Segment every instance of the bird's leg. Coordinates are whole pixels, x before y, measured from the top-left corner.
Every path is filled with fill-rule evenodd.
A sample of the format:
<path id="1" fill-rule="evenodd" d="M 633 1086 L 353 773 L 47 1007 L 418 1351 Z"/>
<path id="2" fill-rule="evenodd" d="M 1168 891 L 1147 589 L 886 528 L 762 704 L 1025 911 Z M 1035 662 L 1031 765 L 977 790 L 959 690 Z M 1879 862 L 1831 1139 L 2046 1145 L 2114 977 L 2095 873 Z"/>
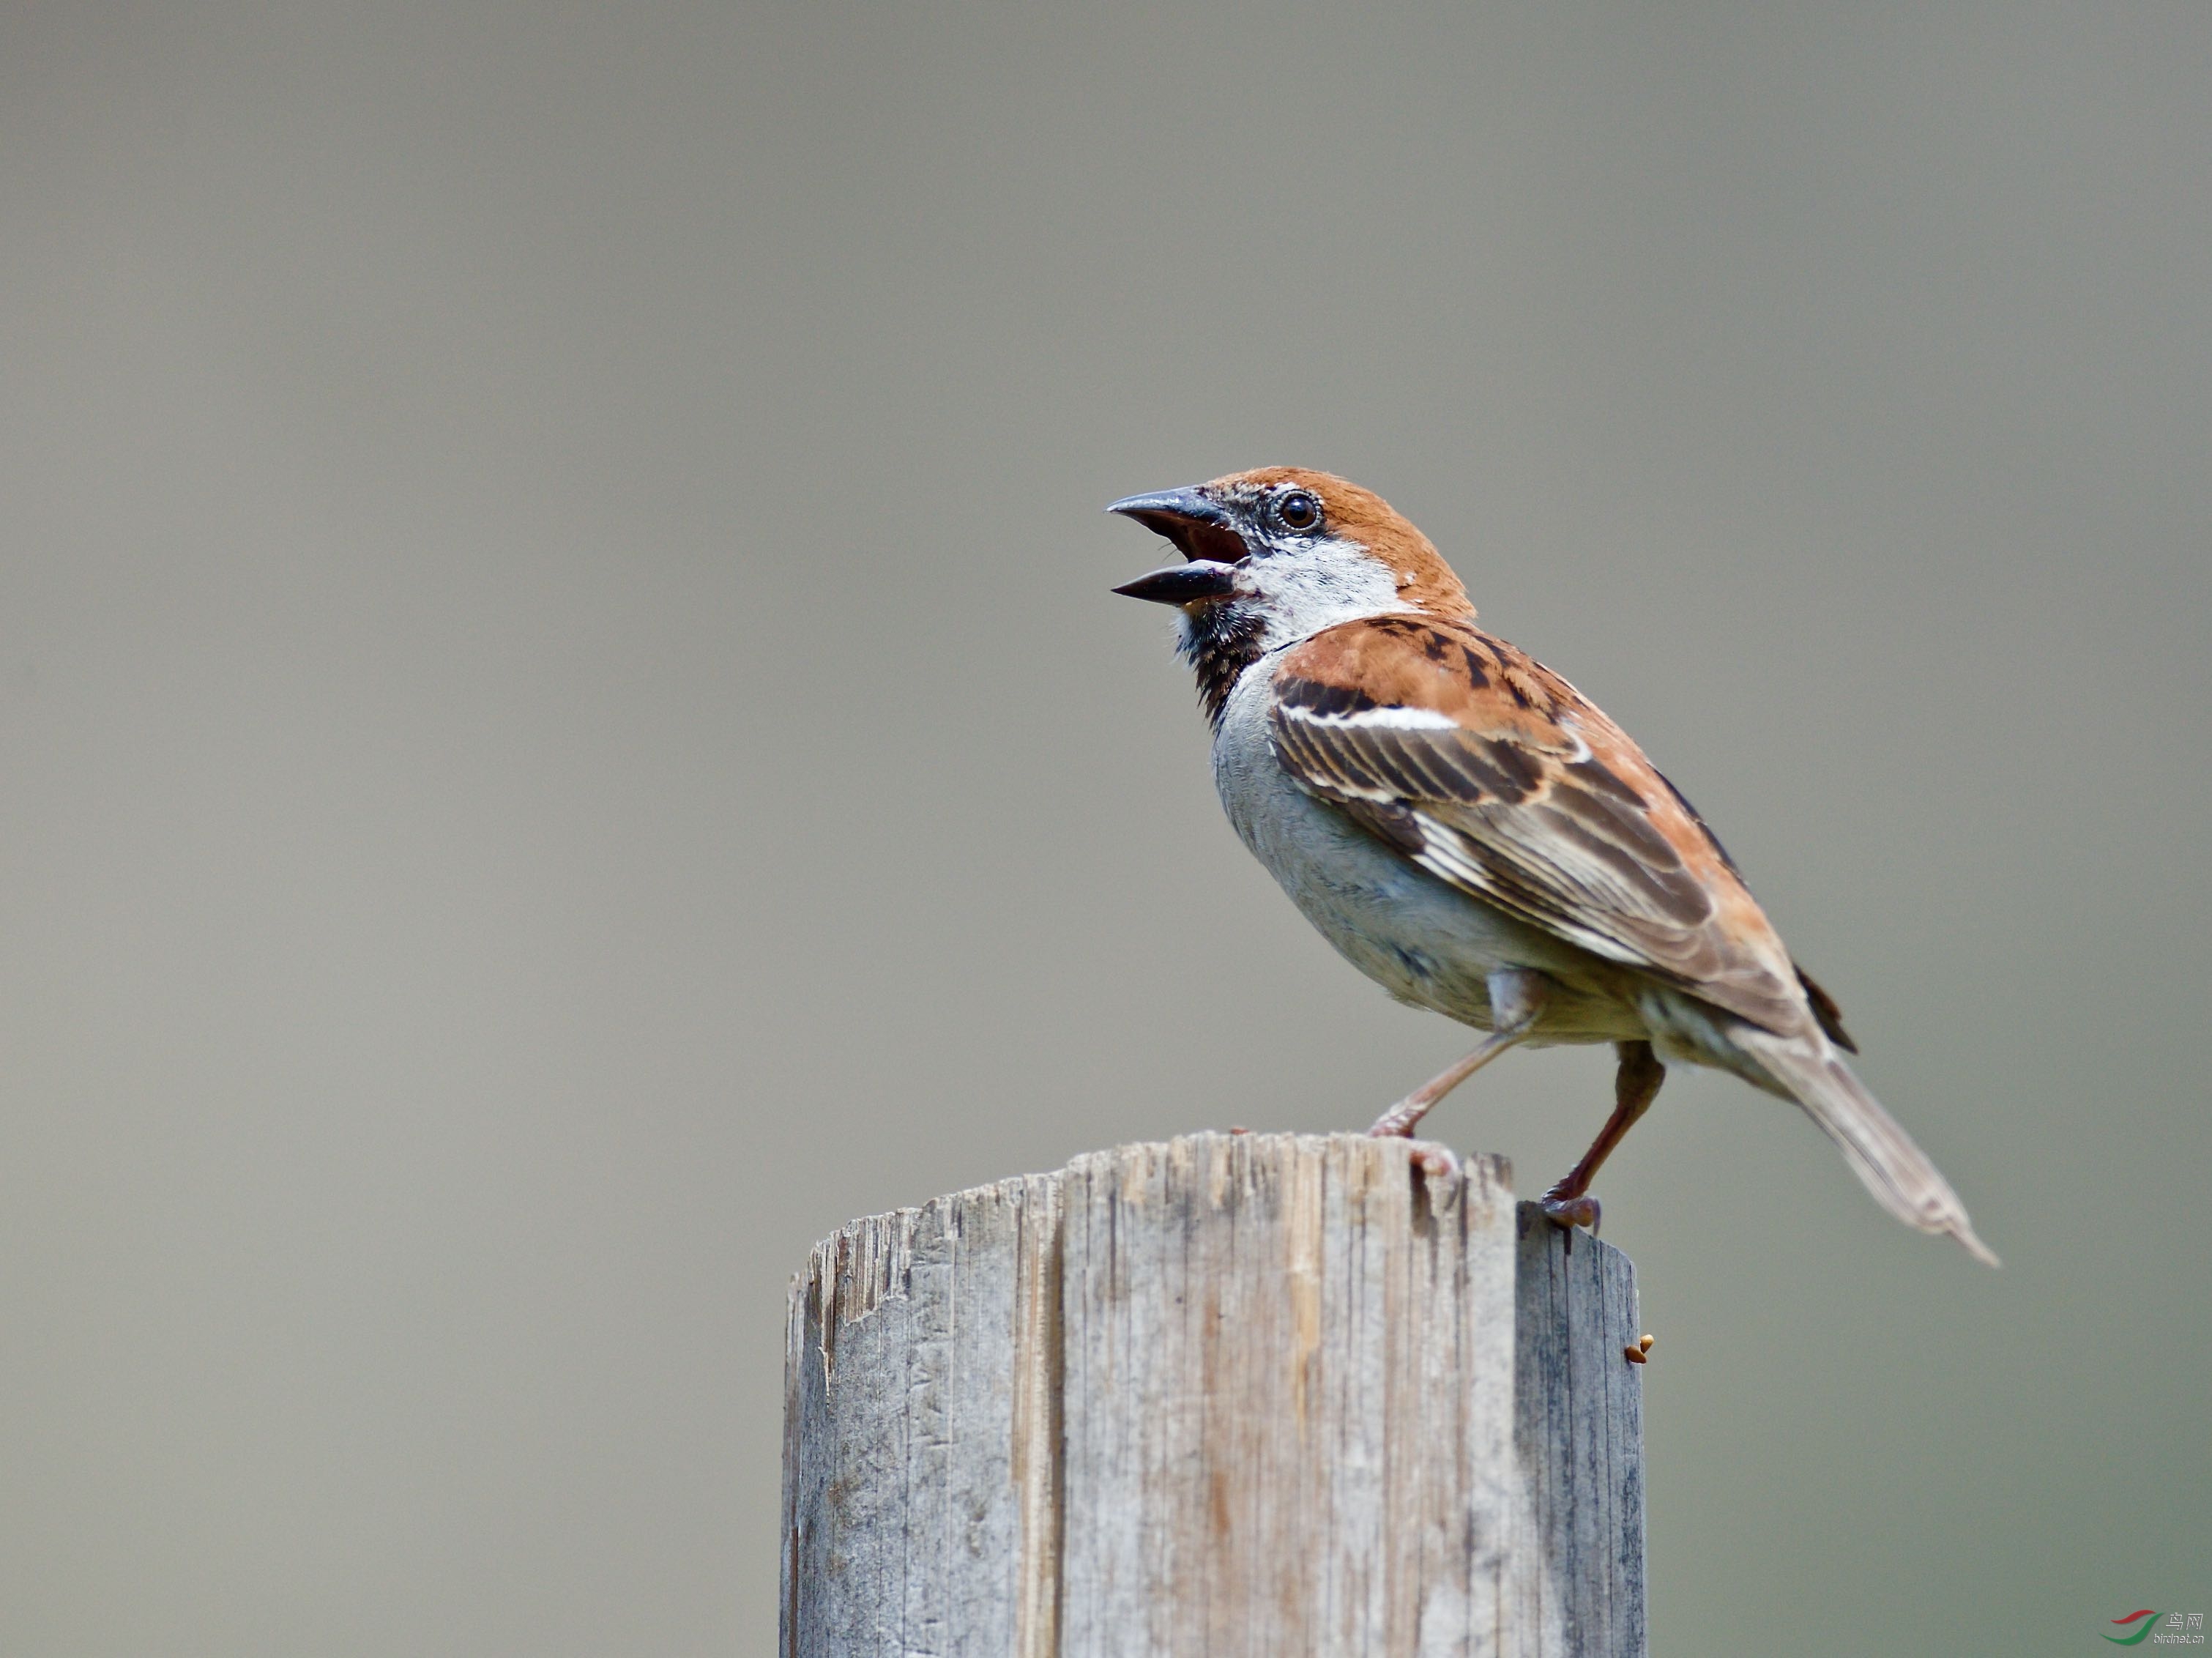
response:
<path id="1" fill-rule="evenodd" d="M 1599 1200 L 1587 1191 L 1601 1164 L 1652 1102 L 1664 1079 L 1665 1069 L 1647 1040 L 1617 1042 L 1616 1106 L 1599 1134 L 1573 1169 L 1542 1196 L 1540 1206 L 1555 1224 L 1570 1229 L 1577 1224 L 1595 1231 L 1601 1213 Z"/>
<path id="2" fill-rule="evenodd" d="M 1498 1032 L 1485 1040 L 1477 1048 L 1425 1084 L 1403 1098 L 1375 1121 L 1368 1132 L 1371 1137 L 1402 1136 L 1410 1138 L 1421 1118 L 1449 1091 L 1498 1054 L 1517 1043 L 1526 1033 Z"/>
<path id="3" fill-rule="evenodd" d="M 1492 1034 L 1475 1050 L 1392 1107 L 1370 1127 L 1369 1134 L 1375 1137 L 1411 1136 L 1414 1127 L 1430 1108 L 1481 1066 L 1530 1035 L 1549 998 L 1550 986 L 1541 975 L 1528 970 L 1504 969 L 1490 974 L 1487 983 L 1492 1006 Z"/>

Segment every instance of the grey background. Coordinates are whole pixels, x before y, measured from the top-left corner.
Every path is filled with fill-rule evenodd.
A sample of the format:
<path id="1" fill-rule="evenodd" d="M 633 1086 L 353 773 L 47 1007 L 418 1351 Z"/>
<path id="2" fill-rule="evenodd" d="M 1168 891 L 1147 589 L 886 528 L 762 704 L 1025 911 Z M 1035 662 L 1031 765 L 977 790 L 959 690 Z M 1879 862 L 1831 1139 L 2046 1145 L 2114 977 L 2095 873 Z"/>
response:
<path id="1" fill-rule="evenodd" d="M 1723 1078 L 1677 1078 L 1606 1176 L 1607 1234 L 1638 1258 L 1646 1298 L 1656 1652 L 2085 1651 L 2125 1611 L 2212 1607 L 2212 1187 L 2206 612 L 2212 593 L 2212 11 L 2012 1 L 1948 6 L 13 6 L 0 42 L 0 1647 L 14 1655 L 759 1653 L 773 1640 L 781 1295 L 810 1242 L 842 1220 L 1117 1142 L 1206 1126 L 1352 1127 L 1462 1050 L 1463 1032 L 1389 1004 L 1310 933 L 1219 818 L 1191 690 L 1155 611 L 1108 596 L 1158 545 L 1097 508 L 1117 495 L 1285 459 L 1379 488 L 1435 537 L 1494 626 L 1595 695 L 1696 798 L 1861 1036 L 1869 1078 L 1947 1169 L 2007 1266 L 1996 1274 L 1885 1219 L 1797 1114 Z M 1531 1190 L 1572 1159 L 1607 1103 L 1601 1055 L 1512 1056 L 1440 1112 L 1442 1135 L 1513 1156 Z"/>

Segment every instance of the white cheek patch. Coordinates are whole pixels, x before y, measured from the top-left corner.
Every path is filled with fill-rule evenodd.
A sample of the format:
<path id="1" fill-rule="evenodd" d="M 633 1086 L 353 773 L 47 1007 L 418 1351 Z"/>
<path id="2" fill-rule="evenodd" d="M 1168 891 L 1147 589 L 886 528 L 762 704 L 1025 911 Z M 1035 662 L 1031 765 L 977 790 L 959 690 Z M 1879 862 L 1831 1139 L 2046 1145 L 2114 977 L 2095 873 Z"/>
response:
<path id="1" fill-rule="evenodd" d="M 1400 598 L 1396 574 L 1358 544 L 1347 541 L 1327 541 L 1253 560 L 1245 568 L 1267 618 L 1269 645 L 1300 639 L 1340 622 L 1412 609 Z"/>

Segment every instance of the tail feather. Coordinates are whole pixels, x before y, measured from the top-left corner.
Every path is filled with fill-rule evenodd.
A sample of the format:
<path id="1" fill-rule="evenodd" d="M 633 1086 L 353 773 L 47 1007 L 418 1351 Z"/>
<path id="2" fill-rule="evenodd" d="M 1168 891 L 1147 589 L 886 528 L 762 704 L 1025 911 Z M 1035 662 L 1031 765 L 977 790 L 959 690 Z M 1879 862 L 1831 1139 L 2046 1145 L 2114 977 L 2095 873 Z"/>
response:
<path id="1" fill-rule="evenodd" d="M 1903 1223 L 1923 1231 L 1951 1236 L 1978 1260 L 1994 1267 L 2000 1260 L 1976 1236 L 1962 1202 L 1932 1163 L 1870 1094 L 1832 1047 L 1823 1041 L 1747 1033 L 1737 1038 L 1842 1151 L 1853 1170 L 1879 1203 Z"/>

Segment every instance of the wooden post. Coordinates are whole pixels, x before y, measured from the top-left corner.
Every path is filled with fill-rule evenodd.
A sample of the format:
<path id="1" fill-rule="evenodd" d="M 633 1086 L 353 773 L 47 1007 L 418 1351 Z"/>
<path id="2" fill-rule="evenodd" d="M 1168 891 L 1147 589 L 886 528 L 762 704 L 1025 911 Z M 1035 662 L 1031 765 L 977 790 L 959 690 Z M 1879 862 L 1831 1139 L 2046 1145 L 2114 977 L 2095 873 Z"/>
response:
<path id="1" fill-rule="evenodd" d="M 1170 1655 L 1477 1655 L 1492 1658 L 1640 1658 L 1645 1650 L 1639 1369 L 1623 1356 L 1638 1334 L 1632 1267 L 1616 1250 L 1562 1233 L 1511 1198 L 1503 1159 L 1471 1157 L 1459 1181 L 1423 1175 L 1404 1142 L 1353 1136 L 1203 1135 L 1081 1156 L 1058 1175 L 1020 1178 L 852 1224 L 817 1247 L 791 1293 L 787 1361 L 781 1640 L 783 1658 L 1167 1658 Z"/>

